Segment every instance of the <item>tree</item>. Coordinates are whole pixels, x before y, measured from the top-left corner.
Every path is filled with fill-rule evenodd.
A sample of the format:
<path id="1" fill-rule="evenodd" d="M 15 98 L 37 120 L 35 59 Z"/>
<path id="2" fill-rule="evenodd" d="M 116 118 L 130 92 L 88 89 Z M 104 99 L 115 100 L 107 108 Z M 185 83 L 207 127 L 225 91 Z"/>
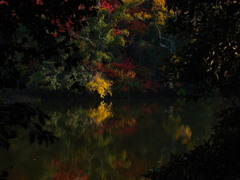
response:
<path id="1" fill-rule="evenodd" d="M 71 48 L 77 48 L 71 46 L 70 42 L 71 38 L 74 38 L 74 34 L 79 32 L 79 31 L 85 24 L 85 17 L 96 15 L 96 9 L 94 8 L 96 4 L 95 0 L 82 1 L 72 0 L 57 0 L 53 2 L 46 0 L 18 0 L 16 1 L 12 0 L 0 1 L 0 9 L 1 13 L 0 18 L 1 23 L 0 26 L 0 42 L 1 56 L 0 54 L 1 62 L 0 69 L 2 73 L 0 77 L 0 86 L 1 90 L 8 88 L 16 88 L 18 84 L 17 81 L 23 65 L 29 65 L 32 61 L 37 62 L 55 55 L 59 53 L 59 49 L 69 52 Z"/>
<path id="2" fill-rule="evenodd" d="M 177 34 L 180 38 L 182 44 L 178 51 L 173 55 L 171 60 L 165 68 L 169 77 L 174 81 L 179 81 L 191 86 L 193 98 L 205 97 L 217 89 L 223 97 L 226 97 L 232 100 L 233 106 L 221 110 L 218 116 L 218 121 L 213 129 L 213 133 L 208 140 L 204 141 L 202 145 L 198 145 L 190 152 L 183 155 L 172 155 L 170 162 L 160 168 L 155 169 L 150 172 L 149 176 L 152 180 L 165 179 L 237 179 L 240 177 L 239 170 L 240 165 L 238 155 L 239 150 L 238 146 L 240 138 L 239 135 L 240 131 L 239 120 L 239 92 L 240 88 L 239 79 L 239 66 L 240 58 L 239 54 L 240 32 L 240 2 L 233 0 L 226 1 L 220 0 L 216 1 L 212 0 L 209 1 L 205 0 L 185 0 L 181 1 L 173 0 L 167 0 L 167 8 L 174 11 L 175 17 L 168 20 L 165 32 Z"/>
<path id="3" fill-rule="evenodd" d="M 181 45 L 178 51 L 172 58 L 170 68 L 167 68 L 174 78 L 191 85 L 194 93 L 195 91 L 195 96 L 200 96 L 210 94 L 214 89 L 218 89 L 221 95 L 231 98 L 239 97 L 240 90 L 239 75 L 240 51 L 239 47 L 240 39 L 240 2 L 231 0 L 227 1 L 220 0 L 218 1 L 197 1 L 193 0 L 187 1 L 168 0 L 166 5 L 168 9 L 174 11 L 174 18 L 168 19 L 165 31 L 171 34 L 176 34 L 180 37 Z"/>
<path id="4" fill-rule="evenodd" d="M 0 93 L 8 88 L 14 89 L 18 88 L 21 83 L 19 78 L 22 73 L 25 66 L 29 66 L 32 63 L 37 63 L 49 58 L 63 51 L 69 52 L 72 48 L 76 48 L 69 42 L 74 36 L 85 24 L 85 17 L 96 15 L 96 8 L 95 10 L 96 0 L 90 0 L 81 1 L 75 0 L 57 0 L 53 1 L 43 0 L 2 0 L 0 4 L 0 47 L 1 51 L 0 56 Z M 19 103 L 7 104 L 1 100 L 0 103 L 0 147 L 9 148 L 9 140 L 18 137 L 22 130 L 28 133 L 31 143 L 37 140 L 40 144 L 43 143 L 53 142 L 56 138 L 52 133 L 43 129 L 44 124 L 48 117 L 37 108 L 32 105 L 24 103 Z M 0 178 L 3 179 L 8 175 L 7 171 L 2 171 L 0 174 Z"/>

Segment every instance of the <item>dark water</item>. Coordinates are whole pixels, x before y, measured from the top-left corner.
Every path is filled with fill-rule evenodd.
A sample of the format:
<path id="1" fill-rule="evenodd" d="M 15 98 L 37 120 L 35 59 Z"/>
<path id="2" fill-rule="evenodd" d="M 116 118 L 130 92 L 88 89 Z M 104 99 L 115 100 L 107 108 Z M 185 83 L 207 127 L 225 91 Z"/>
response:
<path id="1" fill-rule="evenodd" d="M 41 102 L 39 105 L 52 119 L 46 125 L 51 130 L 61 139 L 54 144 L 47 147 L 36 144 L 32 145 L 28 142 L 28 138 L 24 136 L 11 142 L 11 149 L 7 152 L 4 150 L 0 149 L 0 169 L 4 169 L 13 165 L 8 179 L 13 180 L 139 180 L 144 178 L 140 177 L 150 168 L 159 166 L 168 161 L 170 153 L 177 153 L 188 152 L 192 147 L 208 137 L 211 131 L 211 127 L 215 120 L 215 112 L 219 106 L 216 99 L 211 99 L 197 103 L 193 102 L 186 102 L 182 99 L 128 100 L 116 100 L 112 102 L 98 102 L 90 103 L 86 100 L 80 99 L 65 100 L 60 101 L 54 100 Z"/>

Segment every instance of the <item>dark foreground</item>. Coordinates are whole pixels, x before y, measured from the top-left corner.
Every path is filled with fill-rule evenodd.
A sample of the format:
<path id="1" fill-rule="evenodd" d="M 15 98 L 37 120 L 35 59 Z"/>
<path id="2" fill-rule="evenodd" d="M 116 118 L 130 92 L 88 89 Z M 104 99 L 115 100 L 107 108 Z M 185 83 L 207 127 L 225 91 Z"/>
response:
<path id="1" fill-rule="evenodd" d="M 171 179 L 203 179 L 214 180 L 218 179 L 233 180 L 240 179 L 240 158 L 239 154 L 240 150 L 240 125 L 239 121 L 240 113 L 240 107 L 235 107 L 233 108 L 228 108 L 221 111 L 218 117 L 219 121 L 214 127 L 214 132 L 212 136 L 206 141 L 201 145 L 195 147 L 190 153 L 178 156 L 173 154 L 169 163 L 164 166 L 149 171 L 147 177 L 153 180 L 158 180 L 162 179 L 166 180 Z"/>

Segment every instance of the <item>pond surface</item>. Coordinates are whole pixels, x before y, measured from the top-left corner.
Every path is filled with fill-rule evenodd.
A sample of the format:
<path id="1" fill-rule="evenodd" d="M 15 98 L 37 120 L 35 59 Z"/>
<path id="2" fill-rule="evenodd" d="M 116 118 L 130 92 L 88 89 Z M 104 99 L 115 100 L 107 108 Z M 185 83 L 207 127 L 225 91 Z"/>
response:
<path id="1" fill-rule="evenodd" d="M 0 169 L 4 169 L 13 165 L 8 179 L 13 180 L 140 180 L 149 168 L 157 167 L 165 163 L 169 160 L 170 153 L 177 153 L 188 152 L 192 147 L 208 137 L 215 119 L 215 112 L 219 106 L 216 100 L 211 99 L 197 103 L 193 102 L 186 102 L 182 99 L 167 99 L 143 100 L 132 100 L 98 101 L 90 103 L 86 100 L 82 99 L 48 100 L 38 104 L 44 112 L 48 114 L 51 118 L 47 123 L 47 127 L 54 132 L 61 140 L 47 147 L 36 144 L 30 145 L 27 137 L 22 137 L 11 142 L 11 146 L 8 152 L 0 148 Z"/>

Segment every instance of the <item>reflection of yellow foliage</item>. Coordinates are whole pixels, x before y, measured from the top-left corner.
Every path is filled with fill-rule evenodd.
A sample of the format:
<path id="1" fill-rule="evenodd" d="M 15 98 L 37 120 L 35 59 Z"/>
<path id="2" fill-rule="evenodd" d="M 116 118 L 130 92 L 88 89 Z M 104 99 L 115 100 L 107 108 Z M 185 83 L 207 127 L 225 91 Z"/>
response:
<path id="1" fill-rule="evenodd" d="M 167 132 L 172 134 L 175 140 L 179 140 L 179 138 L 182 142 L 182 144 L 189 144 L 189 140 L 190 140 L 192 136 L 192 132 L 189 125 L 183 125 L 181 122 L 181 117 L 176 115 L 174 116 L 171 112 L 168 117 L 168 123 L 163 123 L 163 127 L 165 130 Z M 169 108 L 169 112 L 174 110 L 171 108 Z"/>
<path id="2" fill-rule="evenodd" d="M 118 156 L 114 155 L 109 155 L 108 157 L 108 161 L 111 167 L 114 168 L 125 168 L 127 169 L 131 167 L 132 163 L 129 159 L 128 161 L 127 155 L 127 151 L 123 151 L 123 152 L 117 155 Z"/>
<path id="3" fill-rule="evenodd" d="M 112 95 L 111 89 L 111 85 L 112 85 L 111 81 L 103 79 L 101 76 L 102 75 L 96 74 L 98 75 L 94 76 L 92 80 L 86 84 L 86 89 L 91 92 L 97 91 L 101 98 L 104 98 L 107 94 Z"/>
<path id="4" fill-rule="evenodd" d="M 135 117 L 130 117 L 128 118 L 123 118 L 117 121 L 117 127 L 120 128 L 128 126 L 131 127 L 135 125 L 137 121 L 136 121 Z"/>
<path id="5" fill-rule="evenodd" d="M 102 123 L 105 119 L 111 117 L 112 115 L 111 109 L 112 105 L 112 103 L 109 104 L 109 105 L 102 101 L 98 107 L 99 108 L 92 108 L 86 112 L 87 116 L 91 118 L 94 122 L 98 124 Z"/>
<path id="6" fill-rule="evenodd" d="M 190 126 L 181 125 L 180 128 L 178 128 L 175 134 L 175 139 L 183 138 L 182 139 L 182 144 L 186 144 L 189 139 L 190 139 L 192 135 L 192 130 L 191 132 Z"/>

